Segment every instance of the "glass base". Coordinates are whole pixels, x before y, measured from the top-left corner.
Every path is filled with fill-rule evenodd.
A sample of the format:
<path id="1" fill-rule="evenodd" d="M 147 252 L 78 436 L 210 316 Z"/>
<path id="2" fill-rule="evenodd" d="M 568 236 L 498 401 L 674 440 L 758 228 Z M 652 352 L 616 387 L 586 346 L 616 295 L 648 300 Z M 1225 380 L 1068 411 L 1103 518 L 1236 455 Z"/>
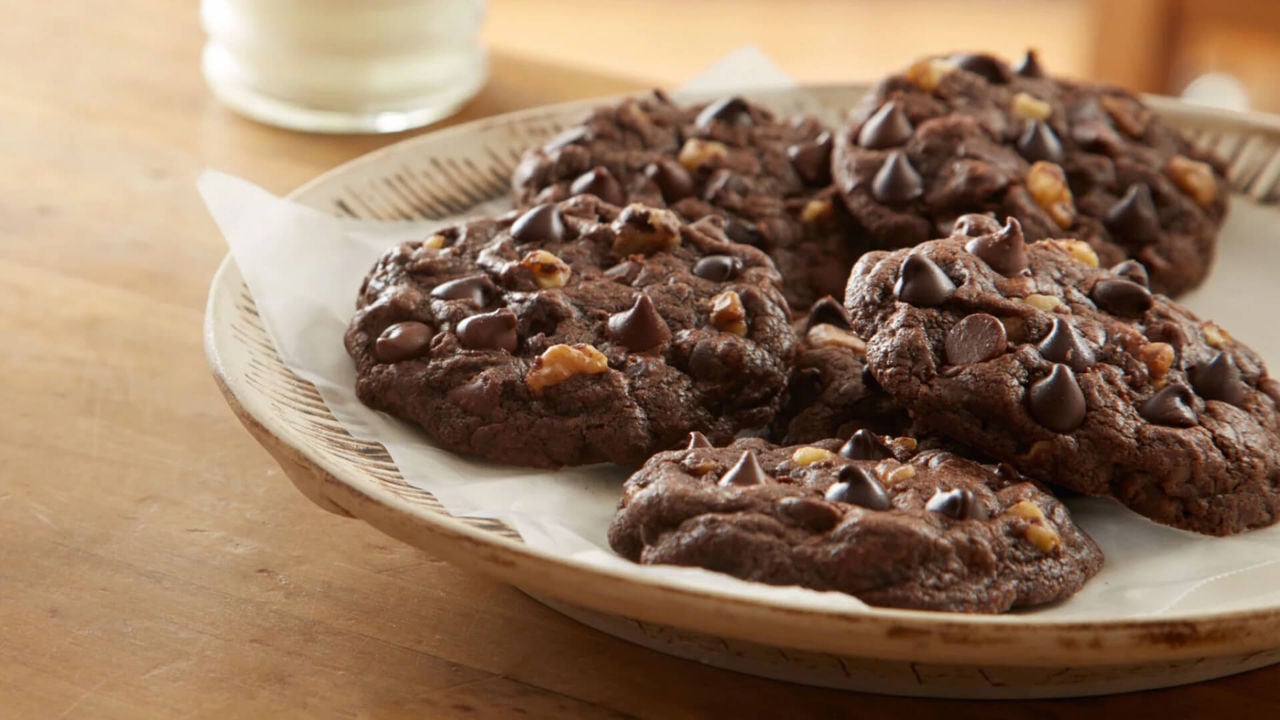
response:
<path id="1" fill-rule="evenodd" d="M 370 108 L 346 111 L 312 107 L 268 96 L 237 82 L 238 76 L 232 68 L 222 66 L 218 53 L 206 48 L 202 61 L 202 70 L 208 85 L 218 99 L 235 111 L 253 120 L 287 129 L 321 133 L 340 134 L 359 133 L 363 134 L 392 133 L 424 126 L 453 114 L 467 101 L 478 93 L 487 79 L 487 66 L 464 83 L 402 107 Z"/>

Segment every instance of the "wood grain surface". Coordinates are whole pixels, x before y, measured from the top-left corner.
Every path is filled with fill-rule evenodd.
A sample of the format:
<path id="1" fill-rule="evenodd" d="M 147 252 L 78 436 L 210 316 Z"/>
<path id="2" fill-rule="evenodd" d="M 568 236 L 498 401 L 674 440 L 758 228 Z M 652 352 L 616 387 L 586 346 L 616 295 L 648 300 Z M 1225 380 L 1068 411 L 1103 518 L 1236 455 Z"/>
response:
<path id="1" fill-rule="evenodd" d="M 396 137 L 320 137 L 271 129 L 236 117 L 209 96 L 198 74 L 200 35 L 193 2 L 134 0 L 23 3 L 3 0 L 0 32 L 0 349 L 0 718 L 340 717 L 344 718 L 683 717 L 719 716 L 989 718 L 1123 717 L 1157 712 L 1239 718 L 1277 716 L 1280 668 L 1179 689 L 1108 698 L 999 704 L 909 700 L 826 691 L 741 676 L 631 646 L 566 620 L 517 592 L 398 544 L 364 525 L 320 511 L 299 494 L 226 408 L 203 362 L 201 324 L 208 281 L 226 250 L 193 190 L 194 177 L 207 166 L 239 174 L 282 193 L 344 160 L 394 141 Z M 493 80 L 454 122 L 534 105 L 679 80 L 668 73 L 597 74 L 532 56 L 530 41 L 501 18 L 487 35 L 494 52 Z M 640 61 L 644 38 L 631 38 L 616 50 Z M 635 3 L 605 2 L 617 12 L 634 12 Z M 502 15 L 513 3 L 496 1 L 490 11 Z"/>

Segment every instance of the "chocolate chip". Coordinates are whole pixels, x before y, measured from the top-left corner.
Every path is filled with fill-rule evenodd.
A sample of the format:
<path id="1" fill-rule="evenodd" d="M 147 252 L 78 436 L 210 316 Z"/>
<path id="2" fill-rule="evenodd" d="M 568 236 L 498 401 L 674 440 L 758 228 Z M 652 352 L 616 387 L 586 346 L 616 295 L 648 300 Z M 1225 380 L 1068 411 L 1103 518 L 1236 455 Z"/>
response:
<path id="1" fill-rule="evenodd" d="M 642 269 L 642 263 L 632 260 L 626 260 L 603 272 L 604 276 L 610 279 L 623 284 L 632 285 Z"/>
<path id="2" fill-rule="evenodd" d="M 986 361 L 1002 355 L 1007 347 L 1006 331 L 1002 323 L 994 316 L 983 313 L 978 313 L 967 316 L 953 326 L 945 338 L 945 352 L 948 365 L 968 365 Z"/>
<path id="3" fill-rule="evenodd" d="M 1023 58 L 1013 69 L 1014 73 L 1020 76 L 1030 78 L 1041 78 L 1045 77 L 1045 73 L 1038 60 L 1037 52 L 1029 49 Z"/>
<path id="4" fill-rule="evenodd" d="M 920 307 L 935 307 L 946 301 L 955 291 L 955 285 L 941 268 L 925 256 L 914 253 L 908 255 L 900 266 L 899 277 L 894 288 L 897 299 Z"/>
<path id="5" fill-rule="evenodd" d="M 1115 315 L 1130 317 L 1139 317 L 1153 306 L 1154 302 L 1150 291 L 1145 287 L 1130 280 L 1122 279 L 1103 279 L 1095 284 L 1092 293 L 1093 300 L 1100 308 Z"/>
<path id="6" fill-rule="evenodd" d="M 763 236 L 756 224 L 736 219 L 727 219 L 725 223 L 725 234 L 734 242 L 760 247 L 763 243 Z"/>
<path id="7" fill-rule="evenodd" d="M 555 204 L 541 204 L 527 211 L 518 217 L 511 226 L 510 232 L 514 240 L 519 243 L 546 242 L 553 242 L 563 240 L 566 235 L 566 230 L 560 210 Z"/>
<path id="8" fill-rule="evenodd" d="M 986 506 L 970 489 L 958 489 L 947 491 L 937 489 L 934 494 L 927 502 L 925 507 L 927 511 L 945 515 L 957 520 L 986 520 L 989 516 L 989 512 Z"/>
<path id="9" fill-rule="evenodd" d="M 749 194 L 751 189 L 746 180 L 739 175 L 728 169 L 719 169 L 714 172 L 708 180 L 703 192 L 703 199 L 713 204 L 722 205 L 733 203 L 740 203 L 742 198 Z"/>
<path id="10" fill-rule="evenodd" d="M 510 309 L 503 308 L 491 312 L 470 316 L 461 321 L 456 328 L 456 332 L 463 346 L 472 349 L 491 350 L 502 349 L 512 353 L 516 349 L 518 340 L 516 331 L 517 317 Z"/>
<path id="11" fill-rule="evenodd" d="M 1122 277 L 1145 287 L 1149 287 L 1149 277 L 1146 268 L 1139 262 L 1135 260 L 1127 260 L 1118 264 L 1111 268 L 1111 272 Z"/>
<path id="12" fill-rule="evenodd" d="M 623 312 L 612 315 L 607 321 L 608 336 L 634 353 L 656 348 L 669 341 L 672 335 L 667 324 L 657 311 L 648 294 L 641 293 L 631 308 Z"/>
<path id="13" fill-rule="evenodd" d="M 1219 352 L 1210 360 L 1196 367 L 1192 374 L 1192 384 L 1196 393 L 1206 400 L 1217 400 L 1240 407 L 1245 400 L 1247 387 L 1241 379 L 1241 375 L 1232 355 L 1225 352 Z"/>
<path id="14" fill-rule="evenodd" d="M 696 117 L 695 122 L 698 128 L 706 129 L 710 127 L 714 121 L 741 126 L 749 126 L 754 124 L 748 105 L 743 99 L 735 96 L 721 99 L 706 106 Z"/>
<path id="15" fill-rule="evenodd" d="M 995 84 L 1007 84 L 1011 79 L 1010 71 L 1005 63 L 990 55 L 978 53 L 955 54 L 950 58 L 959 68 L 979 75 Z"/>
<path id="16" fill-rule="evenodd" d="M 966 244 L 966 250 L 982 260 L 995 271 L 1006 277 L 1012 277 L 1025 273 L 1029 267 L 1025 239 L 1020 222 L 1015 218 L 1009 217 L 1005 225 L 993 234 L 975 238 Z"/>
<path id="17" fill-rule="evenodd" d="M 1119 241 L 1125 244 L 1146 244 L 1156 241 L 1161 228 L 1159 219 L 1149 187 L 1144 184 L 1137 183 L 1130 186 L 1123 197 L 1107 211 L 1104 217 L 1105 224 L 1117 234 Z"/>
<path id="18" fill-rule="evenodd" d="M 825 496 L 828 501 L 852 504 L 878 511 L 888 510 L 892 504 L 884 488 L 871 471 L 855 465 L 844 465 L 837 474 L 837 482 L 828 488 Z"/>
<path id="19" fill-rule="evenodd" d="M 820 397 L 824 384 L 821 370 L 811 367 L 797 369 L 793 374 L 788 386 L 787 409 L 793 414 L 812 404 Z"/>
<path id="20" fill-rule="evenodd" d="M 923 183 L 921 177 L 913 167 L 903 151 L 894 151 L 887 158 L 872 180 L 872 194 L 879 202 L 900 204 L 910 201 L 920 196 L 923 191 Z"/>
<path id="21" fill-rule="evenodd" d="M 498 289 L 487 275 L 479 274 L 456 279 L 438 285 L 430 291 L 431 296 L 438 299 L 447 300 L 463 300 L 477 308 L 483 308 Z"/>
<path id="22" fill-rule="evenodd" d="M 393 324 L 385 329 L 375 341 L 374 354 L 380 362 L 388 363 L 397 362 L 419 356 L 426 352 L 434 335 L 434 330 L 424 323 L 415 321 L 406 321 Z"/>
<path id="23" fill-rule="evenodd" d="M 1023 481 L 1021 475 L 1014 466 L 1006 462 L 1001 462 L 996 468 L 994 472 L 995 477 L 1003 484 L 1008 485 L 1019 483 Z"/>
<path id="24" fill-rule="evenodd" d="M 690 450 L 704 448 L 712 448 L 713 446 L 703 433 L 696 431 L 692 431 L 689 435 L 688 443 L 685 450 Z"/>
<path id="25" fill-rule="evenodd" d="M 883 149 L 903 144 L 913 136 L 914 129 L 910 121 L 895 101 L 888 101 L 864 122 L 858 133 L 857 144 L 867 149 Z"/>
<path id="26" fill-rule="evenodd" d="M 831 296 L 827 295 L 815 302 L 811 308 L 805 326 L 805 333 L 815 325 L 824 324 L 832 325 L 845 330 L 852 330 L 851 318 L 847 310 Z"/>
<path id="27" fill-rule="evenodd" d="M 1028 402 L 1030 414 L 1041 425 L 1060 434 L 1073 431 L 1083 423 L 1087 408 L 1085 398 L 1071 368 L 1063 364 L 1055 364 L 1050 374 L 1032 384 L 1028 392 Z"/>
<path id="28" fill-rule="evenodd" d="M 657 185 L 665 201 L 670 204 L 694 195 L 696 188 L 690 175 L 682 166 L 672 160 L 663 158 L 647 165 L 644 170 L 645 176 Z"/>
<path id="29" fill-rule="evenodd" d="M 729 469 L 720 479 L 718 483 L 721 487 L 755 485 L 764 483 L 768 476 L 760 464 L 754 452 L 748 450 L 743 452 L 736 464 Z"/>
<path id="30" fill-rule="evenodd" d="M 1193 405 L 1193 396 L 1191 390 L 1184 385 L 1178 384 L 1170 384 L 1159 391 L 1141 405 L 1139 413 L 1143 418 L 1154 424 L 1177 427 L 1189 427 L 1199 424 Z"/>
<path id="31" fill-rule="evenodd" d="M 570 194 L 575 195 L 594 195 L 608 203 L 615 205 L 623 205 L 625 201 L 625 194 L 620 184 L 604 166 L 597 166 L 576 178 L 570 186 Z"/>
<path id="32" fill-rule="evenodd" d="M 553 152 L 569 145 L 589 140 L 591 136 L 590 131 L 584 126 L 575 126 L 559 133 L 550 140 L 544 145 L 544 149 L 548 152 Z"/>
<path id="33" fill-rule="evenodd" d="M 1023 157 L 1030 161 L 1045 161 L 1057 164 L 1063 161 L 1063 150 L 1061 141 L 1048 123 L 1038 120 L 1032 120 L 1027 125 L 1016 141 L 1016 146 Z"/>
<path id="34" fill-rule="evenodd" d="M 952 230 L 952 234 L 970 237 L 979 237 L 996 233 L 1001 229 L 1000 223 L 993 216 L 975 213 L 969 213 L 961 216 L 955 220 Z"/>
<path id="35" fill-rule="evenodd" d="M 847 458 L 857 460 L 876 460 L 894 458 L 893 450 L 879 437 L 867 429 L 858 429 L 839 450 L 840 455 Z"/>
<path id="36" fill-rule="evenodd" d="M 806 184 L 813 186 L 821 186 L 829 184 L 831 180 L 830 158 L 833 144 L 830 132 L 824 132 L 813 141 L 791 145 L 787 150 L 787 155 L 797 173 Z"/>
<path id="37" fill-rule="evenodd" d="M 793 521 L 815 532 L 825 532 L 837 524 L 841 516 L 840 511 L 829 503 L 810 497 L 787 497 L 779 501 L 778 506 L 779 512 Z"/>
<path id="38" fill-rule="evenodd" d="M 693 266 L 692 273 L 697 276 L 715 282 L 725 282 L 736 277 L 743 267 L 742 261 L 735 256 L 725 255 L 710 255 L 702 258 Z"/>
<path id="39" fill-rule="evenodd" d="M 1042 357 L 1053 362 L 1067 364 L 1076 372 L 1084 371 L 1095 363 L 1095 356 L 1092 350 L 1080 335 L 1075 330 L 1069 321 L 1059 317 L 1054 317 L 1051 330 L 1037 346 L 1038 350 Z"/>

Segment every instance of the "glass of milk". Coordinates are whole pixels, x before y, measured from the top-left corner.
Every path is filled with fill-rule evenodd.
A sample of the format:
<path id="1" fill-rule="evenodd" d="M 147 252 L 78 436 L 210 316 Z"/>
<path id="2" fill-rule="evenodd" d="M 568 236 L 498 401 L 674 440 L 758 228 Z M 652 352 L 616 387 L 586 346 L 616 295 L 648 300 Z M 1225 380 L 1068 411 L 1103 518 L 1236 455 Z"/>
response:
<path id="1" fill-rule="evenodd" d="M 256 120 L 293 129 L 320 132 L 393 132 L 421 126 L 450 115 L 483 86 L 487 73 L 487 59 L 478 37 L 485 0 L 201 0 L 201 18 L 208 37 L 202 61 L 204 75 L 213 92 L 230 107 Z"/>

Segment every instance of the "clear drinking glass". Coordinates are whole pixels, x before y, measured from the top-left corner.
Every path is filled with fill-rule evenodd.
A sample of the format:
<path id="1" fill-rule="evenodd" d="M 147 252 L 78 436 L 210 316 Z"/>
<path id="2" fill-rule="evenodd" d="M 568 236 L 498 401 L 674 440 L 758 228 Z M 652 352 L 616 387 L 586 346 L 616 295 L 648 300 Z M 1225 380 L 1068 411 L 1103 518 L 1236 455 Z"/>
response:
<path id="1" fill-rule="evenodd" d="M 294 129 L 321 132 L 393 132 L 421 126 L 447 116 L 480 90 L 487 76 L 487 57 L 478 37 L 484 11 L 484 0 L 201 0 L 201 18 L 208 37 L 202 61 L 204 75 L 213 92 L 230 107 L 259 121 Z"/>

